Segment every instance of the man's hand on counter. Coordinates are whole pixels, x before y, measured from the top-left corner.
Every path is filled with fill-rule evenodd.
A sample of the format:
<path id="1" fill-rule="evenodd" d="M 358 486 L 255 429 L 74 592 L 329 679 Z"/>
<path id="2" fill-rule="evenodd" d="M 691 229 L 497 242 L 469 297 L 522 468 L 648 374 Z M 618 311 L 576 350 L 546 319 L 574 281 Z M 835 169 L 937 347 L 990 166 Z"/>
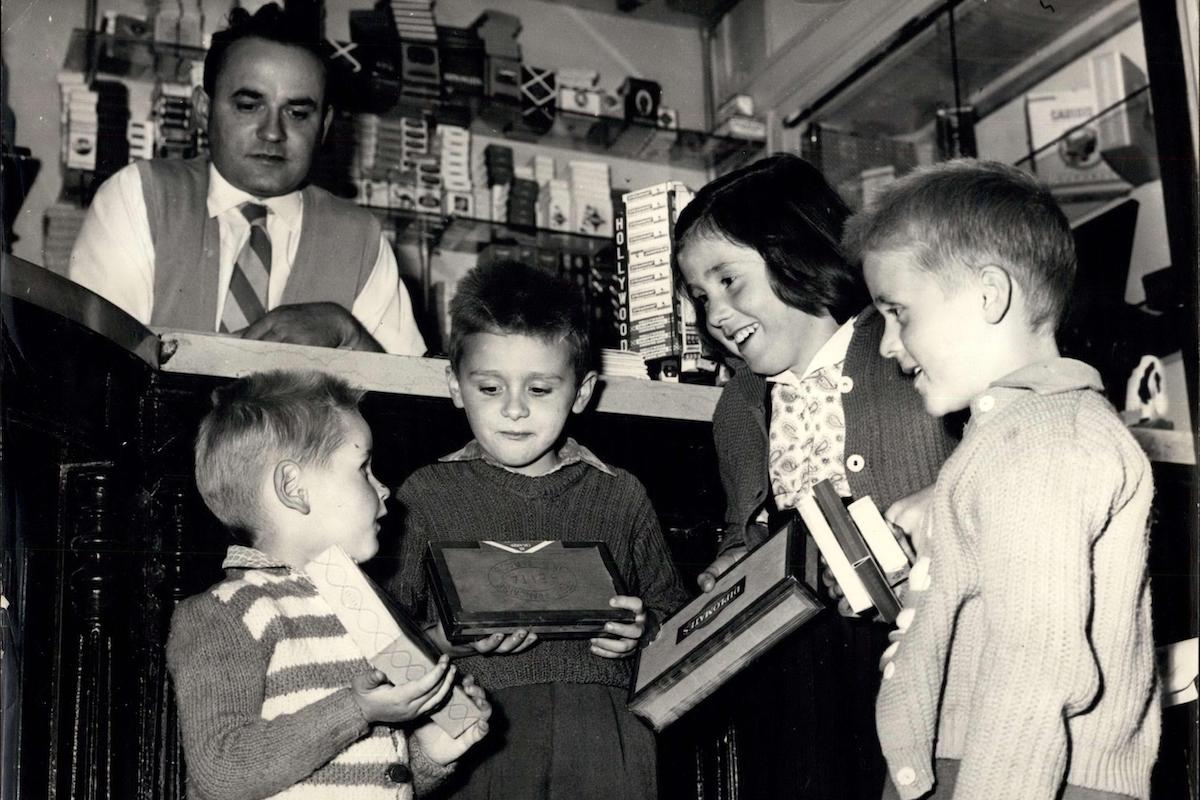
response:
<path id="1" fill-rule="evenodd" d="M 278 306 L 257 321 L 238 333 L 241 338 L 315 346 L 349 349 L 371 352 L 385 352 L 360 322 L 341 306 L 331 302 L 319 302 Z"/>

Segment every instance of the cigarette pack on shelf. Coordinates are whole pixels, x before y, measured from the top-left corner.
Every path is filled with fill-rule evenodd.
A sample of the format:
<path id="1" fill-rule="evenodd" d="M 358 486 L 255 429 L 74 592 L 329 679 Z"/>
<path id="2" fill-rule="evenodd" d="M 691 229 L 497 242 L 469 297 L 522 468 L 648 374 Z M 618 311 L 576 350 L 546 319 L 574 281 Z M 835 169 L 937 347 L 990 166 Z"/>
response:
<path id="1" fill-rule="evenodd" d="M 196 155 L 192 101 L 192 88 L 189 84 L 160 82 L 156 85 L 152 103 L 153 117 L 156 127 L 156 142 L 155 147 L 156 157 L 185 158 Z"/>
<path id="2" fill-rule="evenodd" d="M 623 99 L 624 117 L 626 121 L 639 123 L 656 126 L 662 91 L 661 86 L 658 82 L 633 77 L 628 77 L 618 92 Z"/>
<path id="3" fill-rule="evenodd" d="M 715 136 L 728 137 L 753 141 L 763 141 L 766 137 L 766 122 L 762 119 L 753 117 L 731 116 L 720 124 L 713 132 Z"/>
<path id="4" fill-rule="evenodd" d="M 715 117 L 715 121 L 718 126 L 733 117 L 755 117 L 755 106 L 752 96 L 745 94 L 734 94 L 718 107 Z"/>
<path id="5" fill-rule="evenodd" d="M 485 50 L 489 56 L 505 57 L 519 62 L 521 58 L 521 50 L 517 38 L 522 26 L 519 17 L 498 11 L 488 10 L 481 14 L 469 28 L 483 41 Z"/>
<path id="6" fill-rule="evenodd" d="M 392 19 L 398 36 L 402 42 L 406 40 L 427 43 L 437 43 L 437 33 L 433 10 L 433 0 L 391 0 L 390 4 Z"/>
<path id="7" fill-rule="evenodd" d="M 571 193 L 569 184 L 566 180 L 554 179 L 547 182 L 544 190 L 539 195 L 539 213 L 540 225 L 550 230 L 567 232 L 571 230 L 572 207 Z"/>
<path id="8" fill-rule="evenodd" d="M 553 70 L 523 65 L 520 88 L 522 122 L 529 130 L 539 133 L 546 133 L 553 124 L 556 110 L 556 78 Z"/>
<path id="9" fill-rule="evenodd" d="M 568 178 L 571 189 L 571 230 L 578 233 L 607 237 L 612 236 L 613 211 L 609 165 L 603 162 L 573 160 L 568 163 Z"/>
<path id="10" fill-rule="evenodd" d="M 1085 197 L 1103 198 L 1123 193 L 1128 185 L 1101 159 L 1100 127 L 1094 118 L 1099 110 L 1094 89 L 1088 88 L 1026 95 L 1026 112 L 1030 140 L 1034 153 L 1031 160 L 1034 172 L 1057 196 L 1081 199 Z"/>
<path id="11" fill-rule="evenodd" d="M 475 31 L 468 29 L 437 27 L 443 96 L 449 103 L 462 102 L 483 95 L 485 80 L 485 55 L 484 44 Z"/>
<path id="12" fill-rule="evenodd" d="M 43 265 L 48 269 L 62 275 L 66 275 L 71 251 L 81 228 L 86 214 L 86 209 L 68 203 L 56 203 L 46 208 L 45 212 L 43 234 Z"/>
<path id="13" fill-rule="evenodd" d="M 1117 51 L 1107 51 L 1092 56 L 1090 60 L 1091 74 L 1098 109 L 1105 111 L 1096 121 L 1102 155 L 1112 164 L 1133 159 L 1152 164 L 1157 148 L 1146 76 L 1128 57 Z"/>
<path id="14" fill-rule="evenodd" d="M 354 643 L 372 665 L 383 672 L 391 683 L 398 686 L 421 678 L 434 667 L 438 653 L 422 632 L 396 608 L 345 553 L 335 545 L 319 555 L 304 567 L 304 571 L 321 597 L 344 627 Z M 430 714 L 431 719 L 451 737 L 457 738 L 478 722 L 481 712 L 457 684 L 451 691 L 448 702 Z"/>
<path id="15" fill-rule="evenodd" d="M 699 596 L 664 621 L 655 639 L 641 650 L 630 690 L 629 709 L 660 731 L 675 721 L 779 641 L 817 614 L 822 607 L 802 580 L 803 537 L 790 524 L 732 566 L 717 581 L 712 590 Z"/>

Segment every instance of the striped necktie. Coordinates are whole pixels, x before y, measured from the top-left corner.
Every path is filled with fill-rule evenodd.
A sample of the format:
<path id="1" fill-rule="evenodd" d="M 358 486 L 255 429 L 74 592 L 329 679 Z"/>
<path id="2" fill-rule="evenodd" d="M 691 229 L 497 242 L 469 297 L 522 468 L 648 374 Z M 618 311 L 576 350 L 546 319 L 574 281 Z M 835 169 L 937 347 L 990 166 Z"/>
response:
<path id="1" fill-rule="evenodd" d="M 251 203 L 245 203 L 240 206 L 241 212 L 250 224 L 250 234 L 234 265 L 218 331 L 225 333 L 241 330 L 264 316 L 266 311 L 269 278 L 271 266 L 271 243 L 266 228 L 267 206 Z"/>

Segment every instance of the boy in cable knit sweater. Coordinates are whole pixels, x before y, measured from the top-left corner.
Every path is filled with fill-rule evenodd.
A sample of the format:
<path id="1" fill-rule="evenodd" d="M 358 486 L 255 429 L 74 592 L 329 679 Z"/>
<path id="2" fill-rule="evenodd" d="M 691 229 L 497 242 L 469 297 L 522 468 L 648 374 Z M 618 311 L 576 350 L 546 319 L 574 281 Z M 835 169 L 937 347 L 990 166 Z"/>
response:
<path id="1" fill-rule="evenodd" d="M 313 557 L 338 544 L 357 562 L 368 560 L 378 551 L 377 535 L 388 491 L 371 473 L 372 433 L 356 408 L 362 394 L 333 377 L 317 373 L 270 372 L 248 376 L 214 392 L 212 409 L 199 426 L 194 467 L 199 491 L 214 514 L 247 544 L 230 546 L 225 560 L 226 578 L 203 593 L 181 602 L 172 619 L 166 655 L 177 697 L 191 799 L 196 800 L 302 797 L 409 800 L 445 778 L 455 760 L 486 733 L 489 710 L 481 689 L 468 677 L 463 686 L 482 711 L 483 721 L 455 740 L 424 718 L 450 692 L 455 670 L 444 657 L 426 676 L 397 688 L 369 663 L 302 569 Z"/>
<path id="2" fill-rule="evenodd" d="M 446 784 L 451 797 L 479 799 L 649 800 L 657 795 L 653 732 L 626 709 L 631 657 L 656 625 L 686 599 L 653 510 L 640 482 L 626 471 L 611 467 L 563 433 L 568 418 L 586 408 L 598 375 L 590 367 L 586 315 L 573 286 L 531 266 L 515 262 L 478 267 L 461 280 L 451 307 L 449 390 L 454 404 L 465 411 L 474 439 L 461 450 L 413 473 L 397 492 L 405 513 L 400 575 L 387 586 L 413 615 L 431 625 L 446 651 L 462 659 L 495 699 L 497 734 L 470 755 L 470 764 Z M 611 598 L 610 605 L 632 611 L 633 623 L 607 623 L 605 635 L 583 640 L 539 640 L 534 633 L 495 634 L 466 646 L 450 647 L 437 623 L 422 562 L 429 541 L 535 540 L 605 541 L 630 595 Z"/>
<path id="3" fill-rule="evenodd" d="M 883 679 L 877 702 L 877 727 L 891 778 L 884 796 L 998 800 L 1147 798 L 1160 730 L 1147 572 L 1148 518 L 1153 489 L 1149 462 L 1103 395 L 1098 373 L 1086 364 L 1060 357 L 1054 334 L 1074 282 L 1076 264 L 1070 227 L 1048 191 L 1025 173 L 1004 165 L 963 160 L 920 169 L 896 182 L 847 226 L 846 243 L 860 257 L 873 300 L 887 322 L 880 350 L 912 375 L 929 413 L 938 416 L 969 407 L 971 417 L 962 442 L 940 473 L 921 530 L 914 535 L 918 554 L 893 643 L 882 659 Z"/>

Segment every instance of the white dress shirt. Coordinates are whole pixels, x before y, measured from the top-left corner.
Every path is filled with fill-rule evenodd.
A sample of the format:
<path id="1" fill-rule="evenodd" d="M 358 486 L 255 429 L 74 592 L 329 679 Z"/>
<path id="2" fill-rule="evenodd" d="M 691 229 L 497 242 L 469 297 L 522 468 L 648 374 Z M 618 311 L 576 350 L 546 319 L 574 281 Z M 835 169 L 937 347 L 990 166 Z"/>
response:
<path id="1" fill-rule="evenodd" d="M 151 236 L 139 169 L 132 163 L 116 173 L 99 188 L 88 211 L 69 261 L 68 278 L 99 294 L 146 325 L 150 322 L 154 300 L 155 249 Z M 218 292 L 213 331 L 217 329 L 235 262 L 249 236 L 250 226 L 238 207 L 246 201 L 259 203 L 268 207 L 267 232 L 273 244 L 267 308 L 274 309 L 280 302 L 297 252 L 303 220 L 303 196 L 300 191 L 262 200 L 232 186 L 209 164 L 207 212 L 218 220 L 220 246 Z M 401 280 L 393 251 L 381 235 L 378 256 L 373 269 L 349 311 L 388 353 L 419 356 L 425 353 L 425 343 L 415 323 L 410 298 Z"/>

